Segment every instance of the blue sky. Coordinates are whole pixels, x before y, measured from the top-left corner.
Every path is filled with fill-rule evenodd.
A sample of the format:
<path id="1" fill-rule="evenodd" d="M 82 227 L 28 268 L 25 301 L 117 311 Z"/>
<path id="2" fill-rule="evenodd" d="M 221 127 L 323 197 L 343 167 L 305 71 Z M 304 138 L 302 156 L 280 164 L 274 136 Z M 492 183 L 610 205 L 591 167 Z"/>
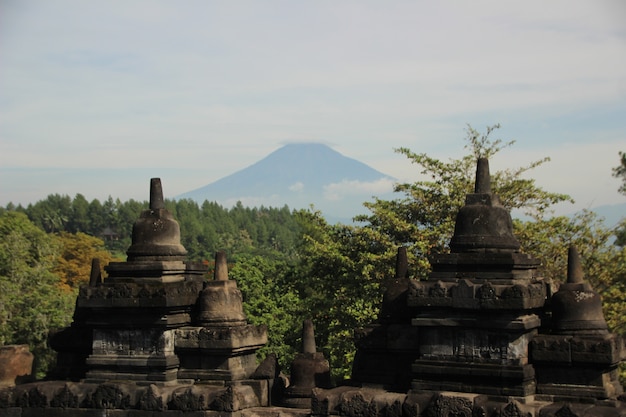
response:
<path id="1" fill-rule="evenodd" d="M 530 173 L 544 189 L 572 194 L 577 203 L 564 211 L 626 202 L 617 192 L 619 182 L 610 175 L 621 150 L 626 151 L 626 2 L 610 1 L 384 1 L 141 1 L 0 0 L 0 205 L 34 202 L 54 193 L 93 198 L 147 199 L 149 177 L 161 177 L 167 198 L 198 188 L 254 163 L 288 142 L 317 141 L 403 181 L 419 179 L 419 170 L 393 149 L 403 147 L 444 159 L 462 157 L 466 124 L 480 130 L 497 122 L 503 125 L 494 136 L 518 141 L 491 161 L 492 170 L 522 166 L 548 155 L 553 160 Z"/>

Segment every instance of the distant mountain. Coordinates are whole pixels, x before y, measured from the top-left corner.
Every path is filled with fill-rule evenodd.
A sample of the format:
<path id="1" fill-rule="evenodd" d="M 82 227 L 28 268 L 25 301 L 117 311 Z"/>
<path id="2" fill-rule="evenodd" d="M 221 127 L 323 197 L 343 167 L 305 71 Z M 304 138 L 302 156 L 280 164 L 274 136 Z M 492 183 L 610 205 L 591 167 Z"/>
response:
<path id="1" fill-rule="evenodd" d="M 612 227 L 617 226 L 622 219 L 626 218 L 626 203 L 619 204 L 605 205 L 595 207 L 589 210 L 594 211 L 599 216 L 604 219 L 604 222 L 607 227 Z"/>
<path id="2" fill-rule="evenodd" d="M 345 156 L 323 144 L 315 143 L 296 143 L 285 145 L 254 164 L 210 184 L 177 196 L 178 199 L 187 198 L 201 203 L 206 200 L 215 201 L 226 207 L 231 207 L 239 201 L 245 206 L 254 207 L 280 207 L 287 205 L 293 209 L 314 207 L 322 212 L 329 221 L 341 221 L 348 222 L 354 215 L 367 212 L 361 204 L 374 196 L 390 199 L 395 179 L 370 167 L 363 163 Z"/>

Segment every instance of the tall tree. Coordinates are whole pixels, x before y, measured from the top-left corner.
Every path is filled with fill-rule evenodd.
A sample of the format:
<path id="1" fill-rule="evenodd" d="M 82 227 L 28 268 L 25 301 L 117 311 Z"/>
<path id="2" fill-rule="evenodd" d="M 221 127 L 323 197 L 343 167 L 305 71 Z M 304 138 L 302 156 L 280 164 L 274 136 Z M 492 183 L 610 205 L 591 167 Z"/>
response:
<path id="1" fill-rule="evenodd" d="M 105 249 L 104 243 L 101 239 L 79 232 L 74 234 L 63 232 L 54 237 L 59 242 L 60 252 L 55 264 L 53 271 L 59 279 L 59 284 L 62 289 L 68 292 L 76 291 L 80 285 L 87 284 L 89 280 L 92 259 L 98 258 L 101 265 L 106 265 L 114 259 L 110 252 Z"/>
<path id="2" fill-rule="evenodd" d="M 88 217 L 89 203 L 83 194 L 76 194 L 71 204 L 71 217 L 68 221 L 66 230 L 72 233 L 82 232 L 85 233 L 90 231 L 89 216 Z"/>
<path id="3" fill-rule="evenodd" d="M 23 213 L 7 211 L 0 216 L 0 344 L 28 344 L 36 359 L 35 372 L 42 377 L 55 354 L 47 346 L 47 335 L 50 330 L 68 325 L 72 316 L 74 294 L 61 291 L 59 278 L 51 272 L 58 255 L 59 249 L 54 237 L 45 233 L 31 222 Z"/>
<path id="4" fill-rule="evenodd" d="M 230 277 L 236 280 L 244 298 L 244 311 L 250 323 L 257 325 L 268 325 L 268 344 L 260 352 L 262 356 L 270 352 L 276 354 L 282 367 L 286 369 L 297 352 L 299 331 L 302 320 L 301 301 L 298 297 L 293 287 L 293 283 L 289 278 L 289 265 L 283 261 L 278 261 L 255 255 L 246 254 L 238 257 L 230 272 Z"/>
<path id="5" fill-rule="evenodd" d="M 622 182 L 618 190 L 621 194 L 626 195 L 626 152 L 619 152 L 620 165 L 619 165 L 613 169 L 613 176 L 621 180 Z M 626 217 L 621 222 L 616 229 L 616 245 L 621 246 L 626 246 Z"/>
<path id="6" fill-rule="evenodd" d="M 619 152 L 620 163 L 617 167 L 613 168 L 613 174 L 616 178 L 621 179 L 622 183 L 618 191 L 626 196 L 626 152 Z"/>

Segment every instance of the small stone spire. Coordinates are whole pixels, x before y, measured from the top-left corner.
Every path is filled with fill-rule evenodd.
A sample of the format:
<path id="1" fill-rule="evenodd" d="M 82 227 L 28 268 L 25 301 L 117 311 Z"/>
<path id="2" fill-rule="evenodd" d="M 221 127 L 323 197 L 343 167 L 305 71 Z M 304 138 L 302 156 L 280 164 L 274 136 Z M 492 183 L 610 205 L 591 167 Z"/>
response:
<path id="1" fill-rule="evenodd" d="M 218 251 L 215 256 L 215 263 L 214 280 L 221 281 L 226 281 L 229 279 L 228 274 L 228 270 L 226 254 L 224 251 Z"/>
<path id="2" fill-rule="evenodd" d="M 475 194 L 491 194 L 491 182 L 489 166 L 489 162 L 487 158 L 479 158 L 477 162 L 476 176 L 475 185 Z"/>
<path id="3" fill-rule="evenodd" d="M 578 283 L 582 283 L 584 280 L 584 275 L 579 254 L 575 246 L 571 245 L 569 248 L 568 253 L 567 281 L 567 283 L 573 284 Z"/>
<path id="4" fill-rule="evenodd" d="M 309 319 L 303 321 L 302 340 L 302 352 L 307 353 L 314 354 L 316 351 L 316 344 L 314 334 L 314 327 L 312 321 Z"/>
<path id="5" fill-rule="evenodd" d="M 149 209 L 143 210 L 133 227 L 132 236 L 132 243 L 127 252 L 129 262 L 136 261 L 183 261 L 187 253 L 186 249 L 180 243 L 180 229 L 179 225 L 172 215 L 165 207 L 161 182 L 160 178 L 152 178 L 150 182 L 150 198 Z"/>
<path id="6" fill-rule="evenodd" d="M 228 279 L 228 273 L 226 253 L 222 251 L 218 251 L 215 255 L 215 265 L 214 280 L 205 281 L 205 286 L 199 296 L 198 304 L 199 308 L 196 322 L 200 325 L 206 327 L 223 327 L 244 326 L 248 323 L 243 310 L 243 299 L 241 291 L 237 287 L 237 281 Z"/>
<path id="7" fill-rule="evenodd" d="M 408 274 L 408 264 L 407 251 L 405 246 L 399 246 L 397 252 L 396 260 L 395 277 L 396 279 L 400 279 L 407 278 Z"/>
<path id="8" fill-rule="evenodd" d="M 387 280 L 386 284 L 386 289 L 383 298 L 379 318 L 383 322 L 403 322 L 410 319 L 410 310 L 407 306 L 407 297 L 409 285 L 408 275 L 409 277 L 407 250 L 406 246 L 399 246 L 397 250 L 395 269 L 395 276 Z"/>
<path id="9" fill-rule="evenodd" d="M 89 285 L 91 287 L 99 286 L 102 282 L 102 277 L 100 265 L 100 260 L 97 258 L 93 258 L 91 267 Z"/>
<path id="10" fill-rule="evenodd" d="M 603 314 L 601 298 L 599 294 L 594 291 L 589 282 L 585 281 L 580 258 L 575 246 L 571 245 L 568 252 L 567 280 L 559 286 L 559 290 L 552 296 L 552 326 L 555 333 L 564 334 L 608 334 L 608 328 Z"/>
<path id="11" fill-rule="evenodd" d="M 330 388 L 330 366 L 328 361 L 324 357 L 323 352 L 317 352 L 314 337 L 314 327 L 311 319 L 303 320 L 302 341 L 302 353 L 297 354 L 291 364 L 289 384 L 285 389 L 282 396 L 281 405 L 294 408 L 311 408 L 311 399 L 315 388 Z"/>
<path id="12" fill-rule="evenodd" d="M 165 209 L 162 186 L 160 178 L 152 178 L 150 184 L 150 198 L 149 209 L 154 210 Z"/>

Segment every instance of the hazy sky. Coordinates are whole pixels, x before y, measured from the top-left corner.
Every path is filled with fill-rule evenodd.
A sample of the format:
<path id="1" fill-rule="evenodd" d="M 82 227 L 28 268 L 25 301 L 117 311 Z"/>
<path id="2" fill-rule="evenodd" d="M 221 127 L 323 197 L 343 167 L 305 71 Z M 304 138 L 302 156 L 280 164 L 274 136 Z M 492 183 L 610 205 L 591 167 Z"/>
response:
<path id="1" fill-rule="evenodd" d="M 251 1 L 140 1 L 0 0 L 0 205 L 34 202 L 54 193 L 92 198 L 148 199 L 149 177 L 161 177 L 167 198 L 197 188 L 250 165 L 288 142 L 306 141 L 324 142 L 338 151 L 404 181 L 418 178 L 419 170 L 393 149 L 403 147 L 444 159 L 462 156 L 467 123 L 482 131 L 488 125 L 502 123 L 495 136 L 518 141 L 491 161 L 492 170 L 524 165 L 548 155 L 553 160 L 530 174 L 547 190 L 572 194 L 578 208 L 626 202 L 617 192 L 619 182 L 611 176 L 611 168 L 618 164 L 618 151 L 626 149 L 626 11 L 625 1 L 371 1 Z"/>

